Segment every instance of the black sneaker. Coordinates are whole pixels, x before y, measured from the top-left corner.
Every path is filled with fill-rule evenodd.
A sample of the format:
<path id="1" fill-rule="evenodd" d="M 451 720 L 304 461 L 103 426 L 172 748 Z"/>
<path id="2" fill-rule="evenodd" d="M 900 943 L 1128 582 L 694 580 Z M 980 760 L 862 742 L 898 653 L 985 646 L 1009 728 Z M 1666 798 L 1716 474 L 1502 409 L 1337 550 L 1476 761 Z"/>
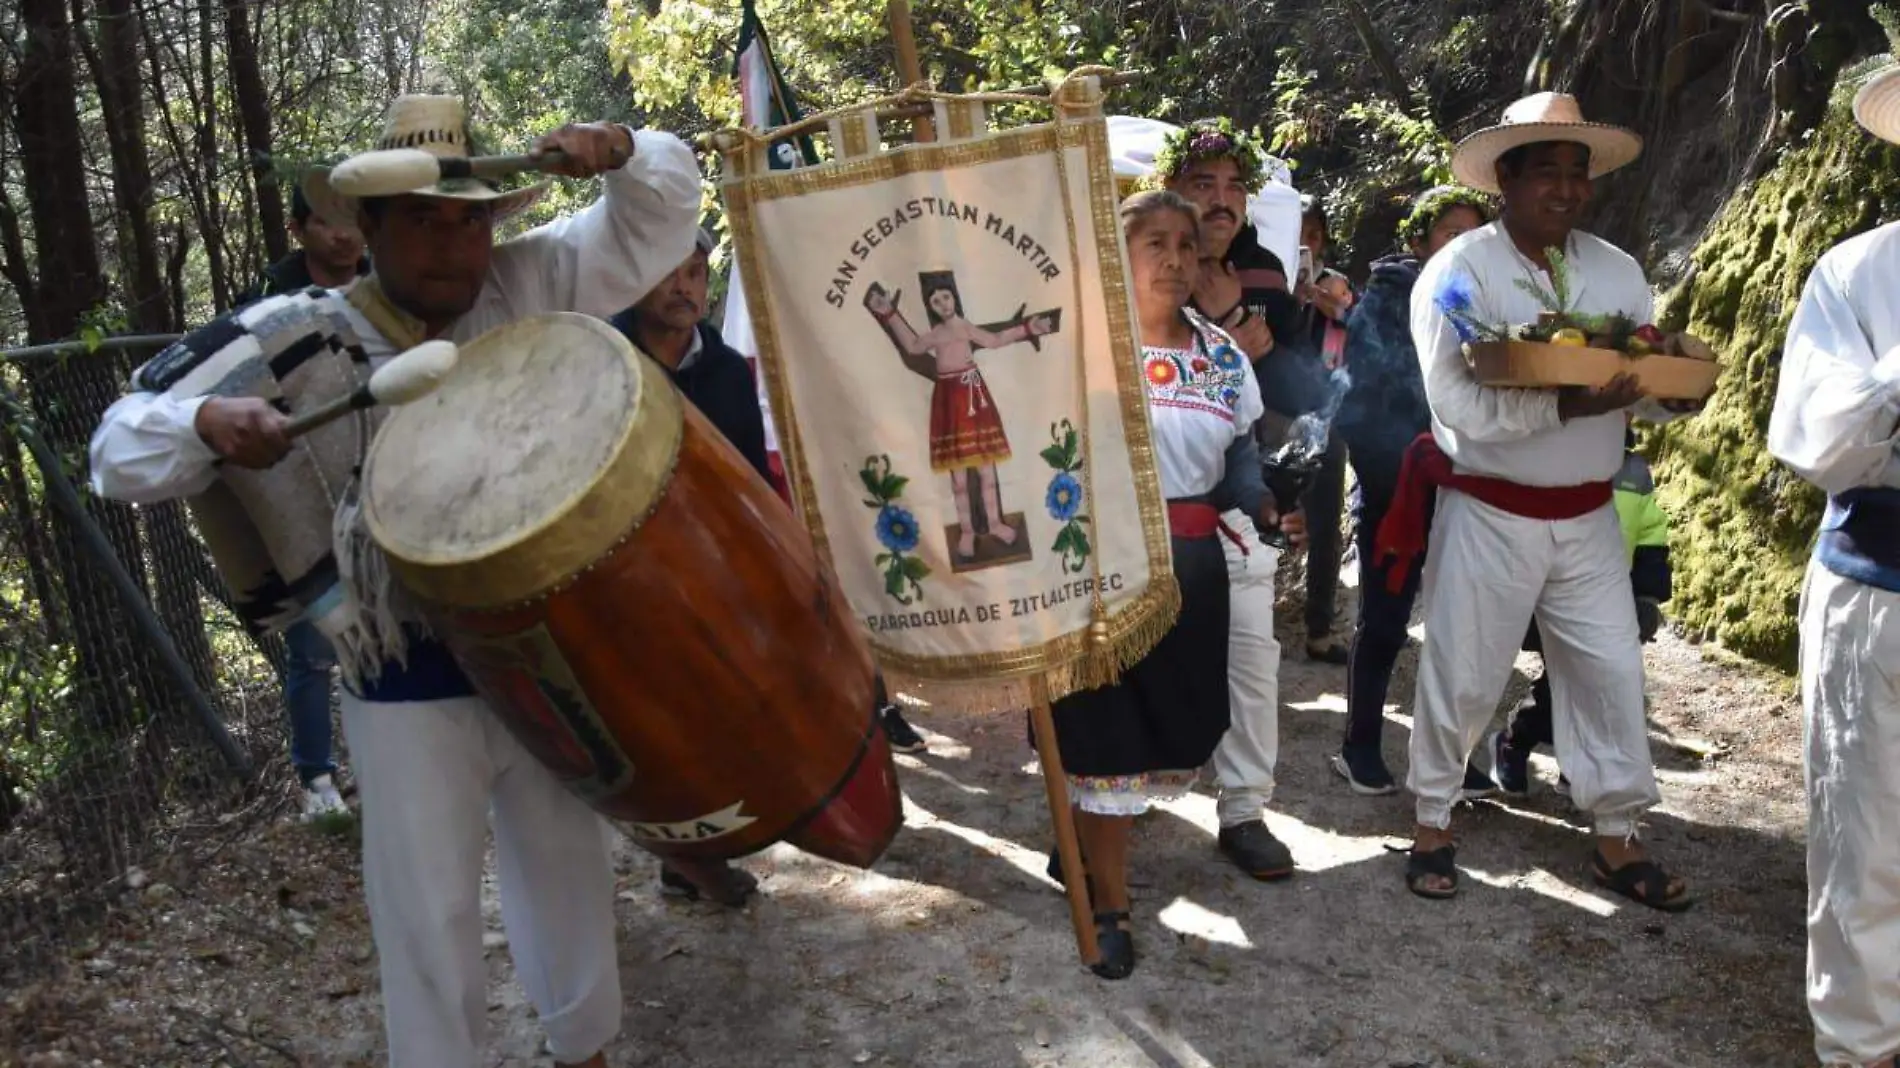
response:
<path id="1" fill-rule="evenodd" d="M 919 753 L 927 751 L 928 745 L 926 741 L 902 716 L 897 705 L 887 705 L 881 710 L 880 717 L 885 734 L 893 750 L 902 753 Z"/>
<path id="2" fill-rule="evenodd" d="M 723 867 L 723 885 L 711 899 L 730 908 L 740 908 L 757 890 L 758 883 L 755 876 L 745 870 L 727 865 Z M 659 880 L 662 895 L 697 902 L 705 896 L 697 884 L 669 864 L 662 863 Z"/>
<path id="3" fill-rule="evenodd" d="M 1218 836 L 1218 848 L 1246 874 L 1261 881 L 1276 881 L 1291 877 L 1295 870 L 1293 858 L 1287 846 L 1275 837 L 1261 820 L 1254 820 L 1231 827 L 1222 827 Z"/>
<path id="4" fill-rule="evenodd" d="M 1348 782 L 1353 792 L 1363 796 L 1381 796 L 1396 793 L 1397 786 L 1377 747 L 1347 746 L 1330 758 L 1333 770 Z"/>
<path id="5" fill-rule="evenodd" d="M 1529 781 L 1528 764 L 1530 755 L 1529 748 L 1513 745 L 1509 731 L 1499 731 L 1492 734 L 1487 740 L 1487 746 L 1493 758 L 1493 776 L 1498 787 L 1507 794 L 1521 797 L 1529 794 Z"/>
<path id="6" fill-rule="evenodd" d="M 1499 792 L 1499 785 L 1474 764 L 1468 763 L 1463 784 L 1461 788 L 1461 795 L 1464 800 L 1471 801 L 1492 797 Z"/>

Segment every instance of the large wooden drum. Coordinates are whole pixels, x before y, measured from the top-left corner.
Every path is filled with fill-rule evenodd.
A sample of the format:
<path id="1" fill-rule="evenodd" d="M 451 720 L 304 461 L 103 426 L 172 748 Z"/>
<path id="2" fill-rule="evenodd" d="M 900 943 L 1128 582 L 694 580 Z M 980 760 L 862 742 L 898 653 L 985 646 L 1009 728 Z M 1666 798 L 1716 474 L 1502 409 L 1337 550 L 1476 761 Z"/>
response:
<path id="1" fill-rule="evenodd" d="M 560 779 L 650 851 L 665 856 L 730 859 L 783 840 L 830 859 L 867 867 L 879 857 L 902 821 L 892 754 L 874 717 L 872 657 L 834 577 L 784 503 L 672 385 L 663 370 L 607 325 L 590 317 L 557 313 L 503 326 L 464 346 L 456 369 L 433 395 L 391 413 L 365 463 L 363 500 L 368 529 L 404 586 L 427 603 L 437 629 L 514 735 Z"/>

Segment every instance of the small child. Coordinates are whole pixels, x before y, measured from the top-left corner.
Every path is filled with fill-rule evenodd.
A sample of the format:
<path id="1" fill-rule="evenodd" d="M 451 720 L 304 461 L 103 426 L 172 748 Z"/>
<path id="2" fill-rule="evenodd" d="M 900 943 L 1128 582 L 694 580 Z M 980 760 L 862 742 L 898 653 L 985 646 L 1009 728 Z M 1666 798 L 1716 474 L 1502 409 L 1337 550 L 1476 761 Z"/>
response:
<path id="1" fill-rule="evenodd" d="M 1635 435 L 1627 430 L 1625 463 L 1614 480 L 1614 502 L 1631 565 L 1630 574 L 1642 643 L 1652 643 L 1664 620 L 1660 606 L 1672 596 L 1672 574 L 1668 545 L 1668 517 L 1654 499 L 1654 483 L 1646 460 L 1635 451 Z M 1532 686 L 1532 697 L 1518 707 L 1508 728 L 1487 740 L 1494 760 L 1493 775 L 1501 791 L 1521 796 L 1529 792 L 1528 760 L 1538 745 L 1554 744 L 1551 689 L 1547 671 L 1540 671 Z M 1534 619 L 1521 648 L 1542 655 L 1541 639 Z M 1567 795 L 1568 782 L 1560 775 L 1556 792 Z"/>

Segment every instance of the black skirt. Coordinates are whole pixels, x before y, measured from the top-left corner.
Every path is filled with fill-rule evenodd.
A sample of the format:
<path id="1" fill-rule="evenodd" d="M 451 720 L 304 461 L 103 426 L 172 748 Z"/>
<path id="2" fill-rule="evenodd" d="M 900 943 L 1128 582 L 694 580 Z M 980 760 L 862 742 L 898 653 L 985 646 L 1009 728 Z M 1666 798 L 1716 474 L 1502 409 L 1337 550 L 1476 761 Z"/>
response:
<path id="1" fill-rule="evenodd" d="M 1217 537 L 1172 540 L 1174 566 L 1183 604 L 1177 622 L 1148 655 L 1124 673 L 1116 684 L 1072 694 L 1053 703 L 1059 752 L 1067 775 L 1098 777 L 1199 769 L 1211 756 L 1230 725 L 1228 677 L 1229 584 L 1224 553 Z"/>

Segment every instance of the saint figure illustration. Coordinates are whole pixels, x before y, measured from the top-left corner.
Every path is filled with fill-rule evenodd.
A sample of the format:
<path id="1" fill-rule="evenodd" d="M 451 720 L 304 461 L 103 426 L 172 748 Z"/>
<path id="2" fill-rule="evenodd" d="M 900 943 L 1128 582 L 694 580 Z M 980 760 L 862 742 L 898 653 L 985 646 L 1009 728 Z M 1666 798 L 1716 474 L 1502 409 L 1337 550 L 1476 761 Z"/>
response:
<path id="1" fill-rule="evenodd" d="M 975 359 L 976 349 L 994 349 L 1025 341 L 1040 349 L 1039 338 L 1058 329 L 1059 313 L 1053 310 L 1024 318 L 1020 306 L 1012 322 L 984 325 L 973 324 L 965 316 L 953 271 L 931 271 L 918 274 L 930 329 L 918 334 L 897 307 L 902 294 L 889 294 L 877 283 L 867 288 L 864 304 L 891 338 L 909 368 L 933 380 L 929 425 L 931 470 L 950 474 L 960 529 L 955 555 L 968 561 L 976 552 L 970 477 L 974 472 L 989 533 L 1008 547 L 1022 535 L 1005 521 L 999 493 L 997 465 L 1012 456 L 999 412 Z"/>

